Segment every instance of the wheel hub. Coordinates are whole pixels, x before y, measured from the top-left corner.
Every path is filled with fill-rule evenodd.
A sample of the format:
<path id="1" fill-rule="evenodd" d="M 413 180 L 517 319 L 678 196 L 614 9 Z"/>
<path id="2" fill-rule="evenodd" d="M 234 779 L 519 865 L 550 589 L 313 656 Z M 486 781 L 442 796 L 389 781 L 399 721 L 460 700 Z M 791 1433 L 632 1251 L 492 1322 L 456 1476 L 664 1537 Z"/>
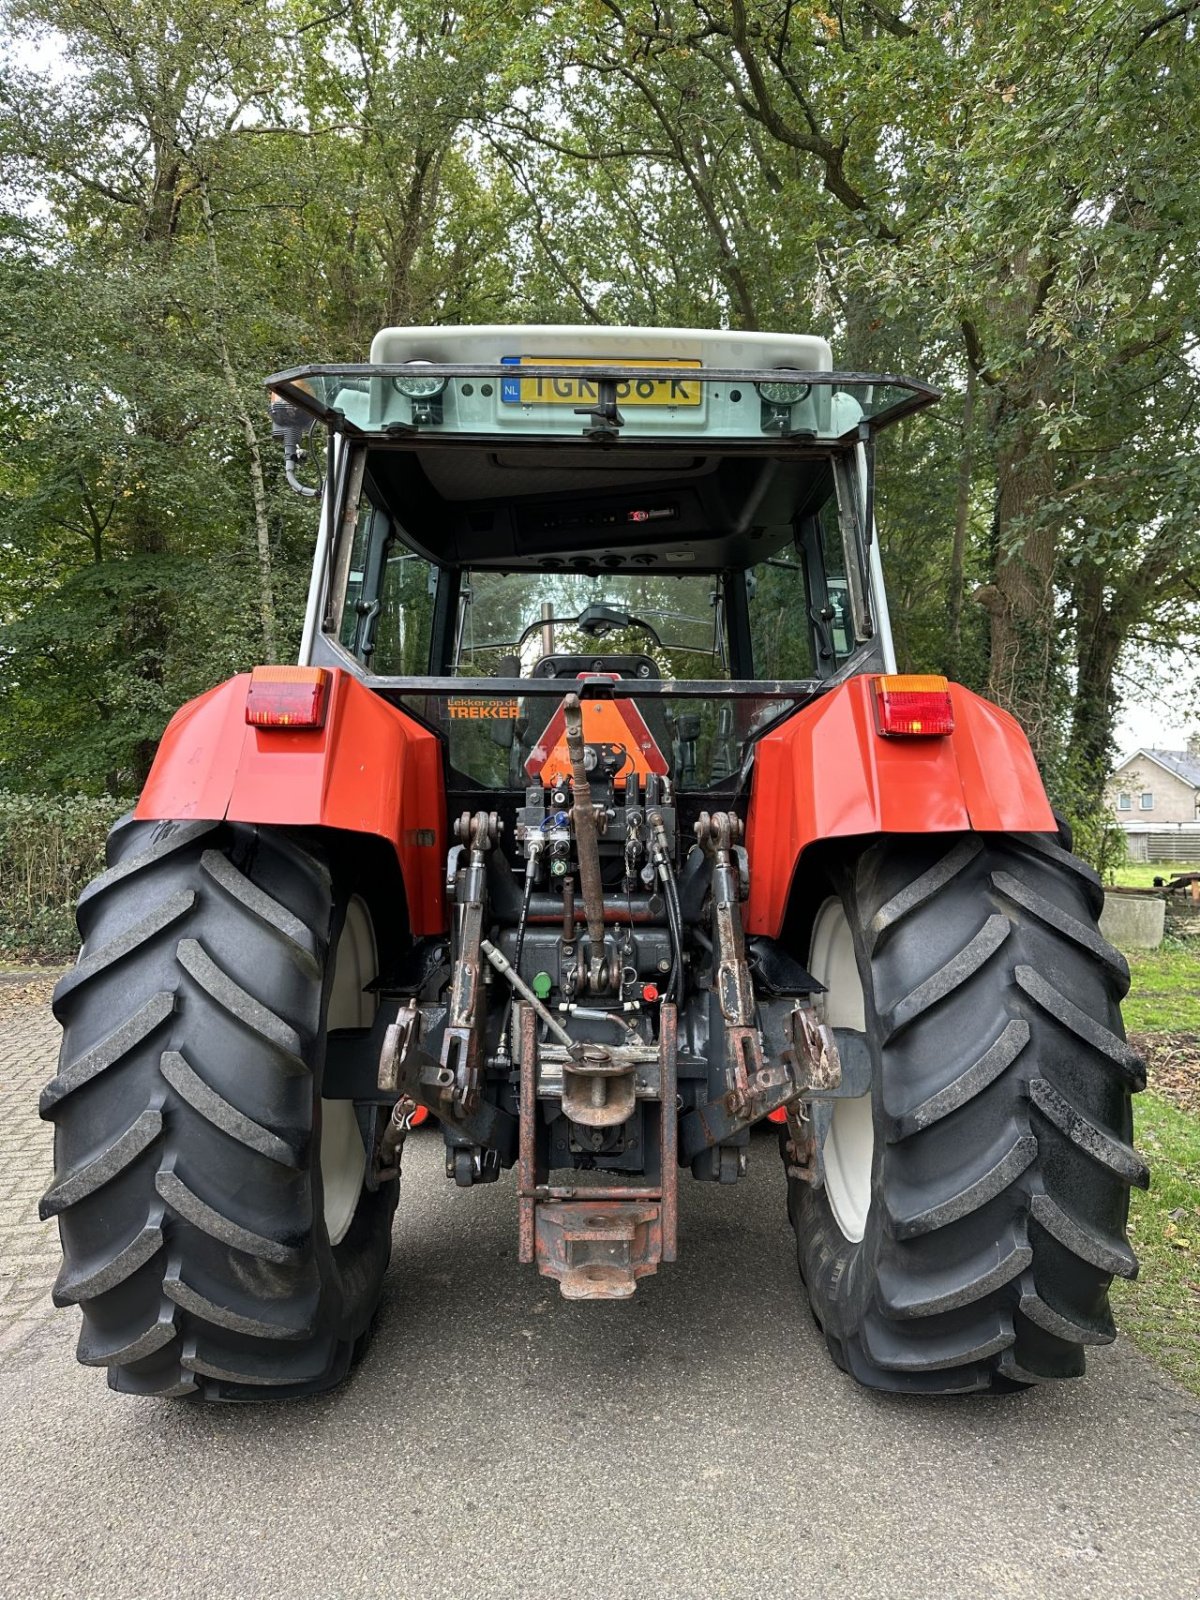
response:
<path id="1" fill-rule="evenodd" d="M 346 1235 L 356 1211 L 366 1172 L 366 1150 L 352 1101 L 321 1098 L 320 1164 L 324 1199 L 324 1219 L 331 1245 L 337 1245 Z M 378 1000 L 366 988 L 377 972 L 377 958 L 371 916 L 364 901 L 356 897 L 349 902 L 337 949 L 327 1017 L 327 1030 L 371 1027 Z"/>
<path id="2" fill-rule="evenodd" d="M 834 1217 L 844 1236 L 853 1244 L 863 1239 L 871 1198 L 874 1145 L 872 1096 L 869 1092 L 861 1097 L 837 1097 L 831 1103 L 831 1120 L 822 1151 L 826 1190 Z M 812 975 L 825 985 L 825 1024 L 865 1031 L 865 1001 L 855 953 L 851 928 L 841 902 L 831 898 L 821 906 L 814 925 L 809 966 Z"/>

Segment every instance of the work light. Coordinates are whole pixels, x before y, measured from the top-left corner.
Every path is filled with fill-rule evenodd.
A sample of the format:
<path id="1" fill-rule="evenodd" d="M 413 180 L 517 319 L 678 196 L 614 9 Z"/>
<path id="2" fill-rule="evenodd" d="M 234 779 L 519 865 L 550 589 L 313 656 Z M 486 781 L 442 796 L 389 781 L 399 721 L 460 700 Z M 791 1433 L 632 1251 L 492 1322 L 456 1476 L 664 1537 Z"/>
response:
<path id="1" fill-rule="evenodd" d="M 773 405 L 790 406 L 806 399 L 811 391 L 811 385 L 769 381 L 756 383 L 756 387 L 762 399 Z"/>
<path id="2" fill-rule="evenodd" d="M 397 392 L 411 399 L 431 399 L 441 394 L 447 384 L 444 377 L 423 377 L 415 374 L 411 377 L 393 378 L 391 383 Z M 415 367 L 426 364 L 414 362 Z"/>

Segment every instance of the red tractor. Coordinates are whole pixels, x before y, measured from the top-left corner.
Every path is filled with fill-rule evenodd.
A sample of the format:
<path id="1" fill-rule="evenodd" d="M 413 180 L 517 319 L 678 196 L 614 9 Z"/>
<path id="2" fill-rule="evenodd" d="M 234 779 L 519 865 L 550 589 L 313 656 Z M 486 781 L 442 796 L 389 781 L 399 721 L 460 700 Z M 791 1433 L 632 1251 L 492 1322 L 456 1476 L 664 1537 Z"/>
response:
<path id="1" fill-rule="evenodd" d="M 320 521 L 299 666 L 255 668 L 181 708 L 168 727 L 136 810 L 112 830 L 106 871 L 81 897 L 81 958 L 56 991 L 63 1055 L 41 1105 L 55 1125 L 55 1176 L 41 1209 L 60 1221 L 64 1262 L 53 1295 L 84 1314 L 78 1355 L 123 1392 L 250 1399 L 320 1391 L 343 1379 L 367 1341 L 388 1263 L 405 1138 L 422 1107 L 437 1120 L 449 1180 L 464 1190 L 515 1169 L 520 1255 L 575 1300 L 623 1298 L 677 1254 L 679 1176 L 732 1185 L 747 1171 L 754 1124 L 776 1119 L 802 1278 L 834 1361 L 869 1387 L 924 1394 L 1006 1390 L 1083 1372 L 1085 1346 L 1112 1340 L 1109 1281 L 1137 1270 L 1125 1233 L 1129 1188 L 1148 1181 L 1131 1141 L 1131 1095 L 1145 1080 L 1119 1019 L 1128 969 L 1096 929 L 1102 891 L 1052 812 L 1024 734 L 1010 716 L 959 685 L 896 673 L 872 507 L 877 432 L 938 398 L 910 379 L 833 372 L 824 340 L 756 333 L 516 326 L 383 330 L 366 365 L 296 369 L 268 380 L 292 485 L 311 429 L 327 428 Z"/>

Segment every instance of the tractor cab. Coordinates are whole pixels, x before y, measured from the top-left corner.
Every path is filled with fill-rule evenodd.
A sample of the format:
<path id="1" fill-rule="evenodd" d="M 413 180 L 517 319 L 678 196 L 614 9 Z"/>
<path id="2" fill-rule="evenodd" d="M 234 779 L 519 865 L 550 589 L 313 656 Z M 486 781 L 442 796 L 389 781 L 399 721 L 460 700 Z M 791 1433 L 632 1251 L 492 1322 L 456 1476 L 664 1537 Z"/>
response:
<path id="1" fill-rule="evenodd" d="M 743 842 L 754 826 L 754 767 L 764 739 L 834 687 L 894 668 L 873 516 L 874 444 L 878 430 L 935 400 L 936 392 L 909 379 L 836 373 L 823 339 L 683 330 L 513 327 L 383 330 L 364 366 L 299 368 L 267 380 L 293 480 L 308 427 L 329 429 L 321 524 L 299 670 L 351 679 L 437 741 L 443 781 L 422 799 L 427 838 L 446 842 L 447 947 L 433 912 L 409 906 L 414 931 L 431 922 L 426 950 L 380 982 L 411 1005 L 379 1080 L 439 1116 L 457 1183 L 489 1181 L 515 1157 L 521 1170 L 523 1251 L 575 1297 L 620 1296 L 674 1252 L 676 1168 L 725 1182 L 744 1171 L 749 1126 L 840 1075 L 835 1044 L 810 1002 L 822 985 L 783 947 L 755 895 L 756 878 L 787 899 L 787 869 Z M 548 1096 L 556 1103 L 501 1135 L 495 1113 Z M 605 1176 L 586 1196 L 547 1180 L 559 1168 Z M 610 1224 L 623 1242 L 606 1254 Z"/>
<path id="2" fill-rule="evenodd" d="M 588 739 L 622 754 L 614 781 L 664 776 L 679 790 L 733 792 L 760 732 L 834 682 L 894 665 L 872 522 L 874 439 L 879 429 L 937 399 L 935 390 L 907 379 L 835 373 L 824 340 L 790 335 L 580 327 L 384 329 L 364 366 L 302 368 L 272 377 L 273 412 L 293 466 L 304 430 L 320 419 L 331 430 L 325 532 L 315 570 L 301 658 L 354 672 L 391 700 L 436 727 L 445 741 L 452 782 L 513 791 L 544 775 L 549 733 L 566 685 L 584 684 Z"/>

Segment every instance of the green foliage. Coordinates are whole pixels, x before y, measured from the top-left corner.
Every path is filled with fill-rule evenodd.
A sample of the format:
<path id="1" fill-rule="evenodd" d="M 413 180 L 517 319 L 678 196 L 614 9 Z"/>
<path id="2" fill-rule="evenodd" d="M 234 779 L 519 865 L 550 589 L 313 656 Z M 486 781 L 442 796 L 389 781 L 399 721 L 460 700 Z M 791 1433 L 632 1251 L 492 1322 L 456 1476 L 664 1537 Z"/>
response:
<path id="1" fill-rule="evenodd" d="M 1079 813 L 1095 809 L 1109 755 L 1117 660 L 1132 640 L 1178 638 L 1200 582 L 1200 496 L 1192 467 L 1198 383 L 1195 318 L 1200 237 L 1191 110 L 1200 82 L 1195 15 L 1148 4 L 1047 9 L 1010 0 L 986 13 L 923 5 L 810 7 L 640 0 L 546 17 L 529 58 L 556 64 L 526 79 L 526 99 L 491 138 L 533 172 L 546 215 L 558 217 L 557 262 L 579 305 L 606 319 L 659 318 L 676 296 L 747 328 L 805 322 L 831 335 L 845 365 L 920 371 L 948 387 L 952 403 L 887 451 L 880 498 L 899 652 L 906 666 L 946 664 L 1018 713 L 1055 785 L 1080 794 Z M 611 173 L 627 196 L 653 195 L 636 236 L 602 192 Z M 607 251 L 575 253 L 573 240 L 598 235 L 613 218 Z"/>
<path id="2" fill-rule="evenodd" d="M 831 337 L 840 363 L 930 376 L 948 391 L 940 411 L 907 424 L 880 448 L 879 517 L 900 665 L 949 671 L 1019 714 L 1086 849 L 1104 859 L 1099 800 L 1118 706 L 1119 663 L 1132 646 L 1166 647 L 1188 633 L 1200 584 L 1200 365 L 1195 361 L 1200 245 L 1193 108 L 1200 90 L 1197 14 L 1141 1 L 1070 8 L 1012 0 L 990 10 L 845 4 L 804 10 L 763 0 L 654 0 L 543 7 L 492 0 L 362 0 L 333 11 L 307 0 L 0 0 L 21 57 L 0 84 L 0 782 L 13 789 L 106 792 L 137 788 L 164 722 L 180 700 L 256 659 L 293 653 L 307 572 L 313 509 L 282 489 L 258 384 L 265 372 L 306 359 L 364 358 L 375 329 L 390 323 L 537 320 L 811 329 Z"/>
<path id="3" fill-rule="evenodd" d="M 1164 945 L 1160 950 L 1131 952 L 1127 957 L 1131 971 L 1131 993 L 1122 1006 L 1126 1026 L 1129 1031 L 1180 1032 L 1200 1036 L 1200 950 Z"/>
<path id="4" fill-rule="evenodd" d="M 1115 1310 L 1119 1326 L 1144 1350 L 1194 1392 L 1200 1393 L 1200 1125 L 1195 1111 L 1200 1104 L 1200 954 L 1186 946 L 1165 944 L 1160 950 L 1130 952 L 1131 990 L 1122 1007 L 1126 1029 L 1139 1035 L 1138 1044 L 1148 1058 L 1150 1089 L 1134 1101 L 1134 1142 L 1152 1166 L 1149 1192 L 1132 1191 L 1130 1235 L 1141 1265 L 1136 1281 L 1114 1283 Z"/>
<path id="5" fill-rule="evenodd" d="M 1137 862 L 1126 859 L 1115 870 L 1111 881 L 1119 886 L 1137 888 L 1153 888 L 1156 876 L 1168 881 L 1177 874 L 1191 872 L 1200 872 L 1200 861 L 1186 862 Z"/>
<path id="6" fill-rule="evenodd" d="M 84 886 L 104 868 L 104 842 L 109 829 L 127 803 L 82 796 L 47 797 L 0 792 L 0 959 L 10 961 L 70 961 L 80 945 L 74 919 L 75 904 Z"/>
<path id="7" fill-rule="evenodd" d="M 1043 767 L 1049 797 L 1058 815 L 1065 818 L 1070 825 L 1073 851 L 1095 869 L 1105 883 L 1112 883 L 1127 859 L 1128 843 L 1125 831 L 1113 822 L 1111 808 L 1107 805 L 1102 790 L 1098 795 L 1086 774 L 1081 774 L 1068 763 L 1061 760 L 1048 771 Z"/>
<path id="8" fill-rule="evenodd" d="M 1189 1389 L 1200 1394 L 1200 1290 L 1197 1285 L 1197 1268 L 1200 1255 L 1200 1120 L 1150 1091 L 1136 1100 L 1135 1139 L 1153 1169 L 1149 1192 L 1133 1191 L 1129 1234 L 1140 1263 L 1139 1277 L 1131 1284 L 1118 1279 L 1114 1284 L 1114 1308 L 1118 1323 L 1139 1346 Z"/>

